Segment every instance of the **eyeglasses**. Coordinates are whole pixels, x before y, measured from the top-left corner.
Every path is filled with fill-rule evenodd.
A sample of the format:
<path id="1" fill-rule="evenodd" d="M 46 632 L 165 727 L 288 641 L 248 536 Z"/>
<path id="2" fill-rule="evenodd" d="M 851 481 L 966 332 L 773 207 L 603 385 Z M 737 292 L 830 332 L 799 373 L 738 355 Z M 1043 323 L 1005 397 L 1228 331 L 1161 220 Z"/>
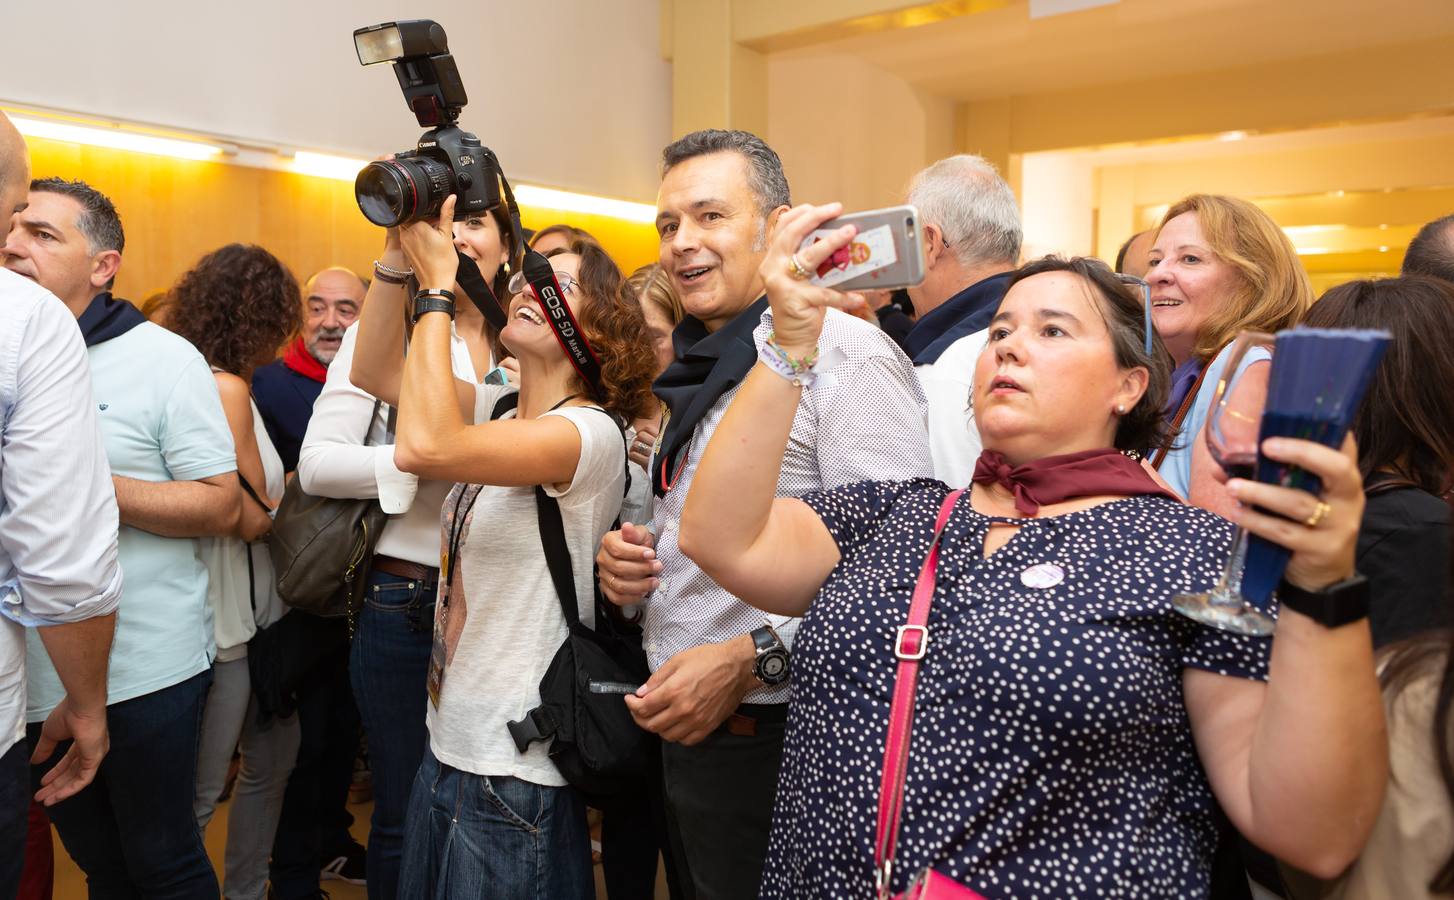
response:
<path id="1" fill-rule="evenodd" d="M 558 270 L 553 270 L 553 274 L 563 294 L 572 294 L 579 283 L 572 275 Z M 511 296 L 522 293 L 530 286 L 523 271 L 517 271 L 510 278 L 507 284 L 507 288 Z"/>
<path id="2" fill-rule="evenodd" d="M 1144 313 L 1145 351 L 1148 356 L 1153 353 L 1153 326 L 1151 310 L 1151 285 L 1143 279 L 1129 274 L 1116 273 L 1116 278 L 1121 282 L 1138 288 L 1142 292 Z"/>

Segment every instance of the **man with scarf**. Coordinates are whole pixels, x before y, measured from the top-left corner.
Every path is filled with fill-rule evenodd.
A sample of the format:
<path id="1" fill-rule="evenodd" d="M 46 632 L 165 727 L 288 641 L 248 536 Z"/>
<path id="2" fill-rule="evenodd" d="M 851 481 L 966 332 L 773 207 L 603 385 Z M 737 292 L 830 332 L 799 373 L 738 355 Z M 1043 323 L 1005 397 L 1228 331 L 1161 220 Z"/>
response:
<path id="1" fill-rule="evenodd" d="M 746 132 L 710 130 L 692 133 L 665 148 L 656 224 L 661 237 L 660 262 L 689 313 L 672 337 L 677 358 L 654 386 L 670 413 L 649 473 L 656 502 L 655 535 L 632 522 L 607 535 L 598 556 L 603 590 L 612 602 L 623 605 L 645 602 L 645 646 L 654 675 L 627 703 L 639 724 L 662 737 L 666 795 L 688 881 L 698 899 L 755 896 L 762 871 L 790 692 L 790 650 L 797 619 L 766 616 L 720 588 L 677 548 L 677 526 L 697 464 L 738 387 L 761 354 L 769 354 L 772 325 L 759 269 L 776 221 L 789 205 L 788 186 L 778 156 L 760 139 Z M 778 485 L 779 496 L 795 496 L 873 478 L 904 479 L 931 475 L 922 393 L 907 358 L 880 329 L 836 311 L 827 318 L 814 389 L 804 392 Z"/>
<path id="2" fill-rule="evenodd" d="M 302 333 L 287 346 L 282 357 L 256 370 L 252 380 L 254 397 L 266 429 L 288 472 L 296 471 L 301 447 L 314 405 L 324 386 L 327 370 L 340 348 L 345 330 L 357 319 L 367 288 L 359 276 L 347 268 L 329 267 L 313 275 L 304 285 L 304 315 Z"/>
<path id="3" fill-rule="evenodd" d="M 32 182 L 27 207 L 15 217 L 4 248 L 6 268 L 51 290 L 77 319 L 88 354 L 93 392 L 119 513 L 118 557 L 125 581 L 111 651 L 106 713 L 111 747 L 91 785 L 50 808 L 51 819 L 94 892 L 149 897 L 216 896 L 219 888 L 198 831 L 193 805 L 200 722 L 215 650 L 207 598 L 207 573 L 198 558 L 194 538 L 236 534 L 242 505 L 233 444 L 210 367 L 189 342 L 147 321 L 130 303 L 113 297 L 109 290 L 121 263 L 124 233 L 112 202 L 87 184 L 51 178 Z M 28 735 L 33 744 L 41 738 L 41 725 L 66 695 L 36 632 L 28 630 Z M 34 788 L 59 753 L 30 768 Z"/>
<path id="4" fill-rule="evenodd" d="M 906 201 L 919 209 L 926 263 L 925 281 L 907 290 L 917 318 L 903 345 L 913 361 L 928 402 L 930 437 L 936 477 L 955 488 L 967 486 L 981 448 L 968 403 L 974 362 L 984 344 L 984 333 L 1004 296 L 1011 272 L 1018 264 L 1022 232 L 1019 212 L 1013 192 L 990 162 L 973 155 L 956 155 L 936 162 L 914 176 Z"/>

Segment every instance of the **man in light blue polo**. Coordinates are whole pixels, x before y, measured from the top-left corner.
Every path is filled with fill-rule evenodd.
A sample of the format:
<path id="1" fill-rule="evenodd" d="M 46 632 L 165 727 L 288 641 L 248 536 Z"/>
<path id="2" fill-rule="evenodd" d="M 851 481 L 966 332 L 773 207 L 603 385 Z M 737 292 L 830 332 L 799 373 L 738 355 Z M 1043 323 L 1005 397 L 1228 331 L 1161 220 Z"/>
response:
<path id="1" fill-rule="evenodd" d="M 205 569 L 197 556 L 195 537 L 236 534 L 241 508 L 234 449 L 210 367 L 187 341 L 147 321 L 130 303 L 112 298 L 109 289 L 120 264 L 125 235 L 111 201 L 84 183 L 46 179 L 31 183 L 28 206 L 14 218 L 4 247 L 5 267 L 48 288 L 76 315 L 88 352 L 97 415 L 113 479 L 120 522 L 118 546 L 124 581 L 111 655 L 107 704 L 110 750 L 91 785 L 49 811 L 67 850 L 86 874 L 92 895 L 161 898 L 217 897 L 218 886 L 192 812 L 200 723 L 215 651 Z M 65 693 L 32 628 L 28 638 L 29 685 L 27 715 L 31 737 Z M 46 768 L 32 766 L 33 780 Z"/>

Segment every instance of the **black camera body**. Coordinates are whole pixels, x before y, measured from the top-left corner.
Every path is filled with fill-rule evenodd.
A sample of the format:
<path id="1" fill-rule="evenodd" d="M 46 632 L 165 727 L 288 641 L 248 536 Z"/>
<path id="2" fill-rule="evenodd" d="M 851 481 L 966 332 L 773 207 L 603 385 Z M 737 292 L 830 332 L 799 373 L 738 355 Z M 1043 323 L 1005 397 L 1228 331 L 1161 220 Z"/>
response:
<path id="1" fill-rule="evenodd" d="M 477 137 L 456 125 L 467 97 L 443 28 L 431 20 L 408 20 L 361 28 L 353 33 L 361 65 L 392 62 L 408 106 L 422 127 L 428 128 L 414 150 L 397 153 L 391 159 L 369 163 L 355 179 L 355 195 L 361 211 L 372 222 L 385 228 L 437 216 L 445 197 L 456 195 L 455 220 L 484 214 L 500 204 L 500 167 L 494 155 Z"/>

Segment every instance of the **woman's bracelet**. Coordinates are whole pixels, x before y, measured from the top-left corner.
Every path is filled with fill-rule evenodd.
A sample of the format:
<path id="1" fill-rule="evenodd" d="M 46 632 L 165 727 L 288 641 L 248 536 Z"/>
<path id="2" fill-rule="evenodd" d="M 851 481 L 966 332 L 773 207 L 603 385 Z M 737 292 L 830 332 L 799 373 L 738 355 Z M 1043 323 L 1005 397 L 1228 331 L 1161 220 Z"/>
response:
<path id="1" fill-rule="evenodd" d="M 403 285 L 407 283 L 407 279 L 415 274 L 412 269 L 403 270 L 394 268 L 383 263 L 378 260 L 373 261 L 373 267 L 376 278 L 384 283 L 396 285 Z"/>
<path id="2" fill-rule="evenodd" d="M 775 333 L 770 332 L 759 353 L 759 359 L 774 372 L 797 386 L 805 389 L 811 388 L 817 377 L 814 368 L 820 358 L 817 347 L 807 356 L 798 360 L 792 357 L 775 342 Z"/>

